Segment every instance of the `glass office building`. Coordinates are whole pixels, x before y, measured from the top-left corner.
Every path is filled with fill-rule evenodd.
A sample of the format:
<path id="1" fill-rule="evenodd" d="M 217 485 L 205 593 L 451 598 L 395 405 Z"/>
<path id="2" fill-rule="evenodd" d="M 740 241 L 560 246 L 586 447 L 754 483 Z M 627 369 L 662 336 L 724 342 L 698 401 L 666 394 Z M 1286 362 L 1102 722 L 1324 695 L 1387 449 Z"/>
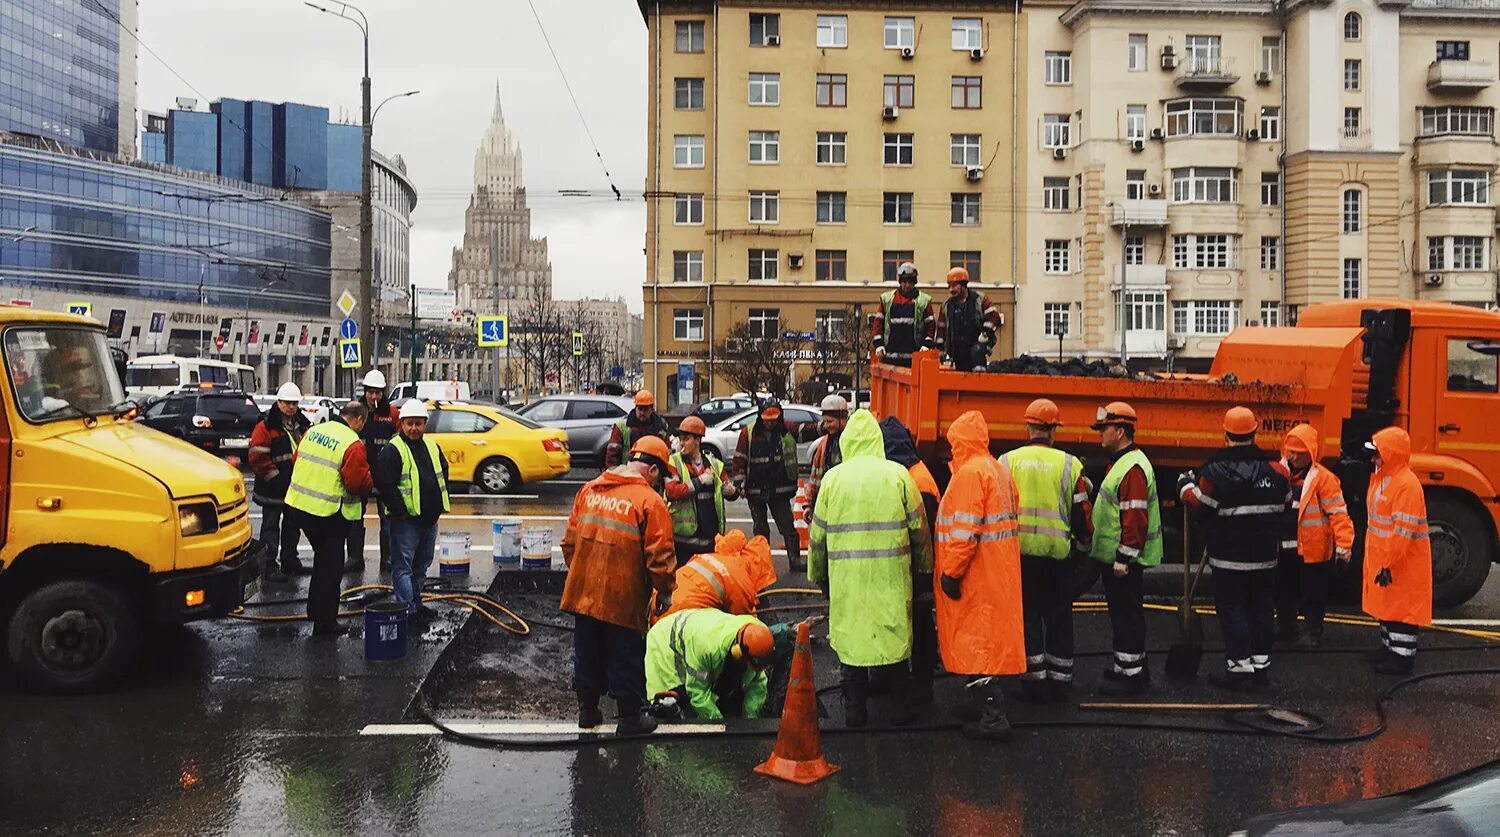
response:
<path id="1" fill-rule="evenodd" d="M 219 141 L 219 121 L 213 113 L 173 110 L 167 116 L 165 138 L 166 160 L 179 167 L 197 171 L 213 173 L 217 165 L 217 148 Z"/>
<path id="2" fill-rule="evenodd" d="M 0 130 L 29 134 L 70 145 L 113 153 L 117 152 L 120 129 L 120 0 L 89 0 L 85 2 L 58 2 L 54 0 L 0 0 Z M 133 110 L 127 116 L 133 129 Z"/>
<path id="3" fill-rule="evenodd" d="M 327 188 L 328 137 L 328 109 L 291 103 L 273 105 L 273 185 L 280 188 L 320 190 Z"/>
<path id="4" fill-rule="evenodd" d="M 360 165 L 362 154 L 362 136 L 360 126 L 349 124 L 328 124 L 327 129 L 327 153 L 328 189 L 332 191 L 358 192 L 361 188 Z"/>

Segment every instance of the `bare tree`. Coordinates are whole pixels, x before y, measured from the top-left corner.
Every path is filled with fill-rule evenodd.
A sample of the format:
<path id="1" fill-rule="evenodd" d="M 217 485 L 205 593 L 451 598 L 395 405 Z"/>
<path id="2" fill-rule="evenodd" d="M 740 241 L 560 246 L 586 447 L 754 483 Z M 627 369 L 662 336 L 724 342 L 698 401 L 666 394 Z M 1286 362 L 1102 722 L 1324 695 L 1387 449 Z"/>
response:
<path id="1" fill-rule="evenodd" d="M 540 390 L 546 387 L 549 375 L 554 375 L 556 380 L 561 381 L 560 373 L 570 359 L 571 347 L 571 328 L 567 328 L 566 315 L 562 305 L 553 298 L 542 277 L 536 277 L 531 280 L 530 292 L 512 308 L 513 314 L 512 334 L 522 360 L 524 381 Z"/>
<path id="2" fill-rule="evenodd" d="M 764 391 L 778 398 L 786 398 L 789 391 L 788 382 L 790 370 L 801 349 L 802 341 L 784 338 L 780 335 L 760 336 L 753 333 L 748 323 L 740 322 L 733 325 L 726 334 L 724 342 L 715 348 L 716 374 L 739 389 L 752 393 Z"/>

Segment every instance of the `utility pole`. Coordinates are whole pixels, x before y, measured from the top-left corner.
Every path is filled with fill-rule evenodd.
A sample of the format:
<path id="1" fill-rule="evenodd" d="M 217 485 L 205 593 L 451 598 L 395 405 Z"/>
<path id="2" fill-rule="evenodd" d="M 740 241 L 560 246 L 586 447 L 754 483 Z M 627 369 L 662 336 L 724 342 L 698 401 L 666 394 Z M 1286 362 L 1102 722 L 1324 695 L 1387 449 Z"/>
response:
<path id="1" fill-rule="evenodd" d="M 414 383 L 419 380 L 417 373 L 417 317 L 416 286 L 413 282 L 410 287 L 410 332 L 411 336 L 410 351 L 410 375 L 409 380 Z"/>
<path id="2" fill-rule="evenodd" d="M 1129 237 L 1128 208 L 1121 203 L 1117 208 L 1122 214 L 1122 238 L 1121 253 L 1122 257 L 1121 268 L 1119 314 L 1119 332 L 1120 365 L 1128 369 L 1128 352 L 1127 343 L 1128 321 L 1127 297 L 1128 281 L 1128 247 Z"/>

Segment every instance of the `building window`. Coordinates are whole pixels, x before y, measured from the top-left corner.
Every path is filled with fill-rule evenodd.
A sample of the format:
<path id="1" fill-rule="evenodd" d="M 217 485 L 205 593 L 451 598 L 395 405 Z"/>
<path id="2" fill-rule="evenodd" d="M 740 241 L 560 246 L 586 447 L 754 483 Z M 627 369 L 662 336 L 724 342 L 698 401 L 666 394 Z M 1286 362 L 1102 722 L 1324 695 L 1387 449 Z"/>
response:
<path id="1" fill-rule="evenodd" d="M 1279 269 L 1280 261 L 1280 236 L 1263 236 L 1260 240 L 1260 266 L 1263 271 L 1275 271 Z"/>
<path id="2" fill-rule="evenodd" d="M 1042 146 L 1049 149 L 1070 148 L 1070 116 L 1066 114 L 1044 114 Z"/>
<path id="3" fill-rule="evenodd" d="M 815 251 L 815 280 L 820 281 L 847 281 L 847 250 L 826 250 L 820 249 Z"/>
<path id="4" fill-rule="evenodd" d="M 1055 51 L 1046 51 L 1044 55 L 1044 80 L 1047 85 L 1069 85 L 1072 81 L 1071 52 Z"/>
<path id="5" fill-rule="evenodd" d="M 846 208 L 847 192 L 819 191 L 816 198 L 816 223 L 821 224 L 846 224 Z"/>
<path id="6" fill-rule="evenodd" d="M 1142 104 L 1129 104 L 1126 110 L 1126 138 L 1130 140 L 1144 140 L 1146 135 L 1146 106 Z"/>
<path id="7" fill-rule="evenodd" d="M 847 74 L 835 74 L 819 73 L 816 77 L 816 105 L 820 107 L 845 107 L 847 98 Z"/>
<path id="8" fill-rule="evenodd" d="M 1280 118 L 1280 107 L 1262 107 L 1260 114 L 1260 139 L 1269 141 L 1279 140 Z"/>
<path id="9" fill-rule="evenodd" d="M 778 339 L 781 333 L 779 309 L 775 308 L 753 308 L 748 311 L 747 319 L 750 337 L 755 339 L 772 340 Z"/>
<path id="10" fill-rule="evenodd" d="M 674 223 L 678 225 L 703 225 L 703 194 L 677 194 L 674 199 Z"/>
<path id="11" fill-rule="evenodd" d="M 977 283 L 982 282 L 981 261 L 981 252 L 965 250 L 961 251 L 950 251 L 950 267 L 960 267 L 966 270 L 972 282 Z"/>
<path id="12" fill-rule="evenodd" d="M 1070 211 L 1070 186 L 1068 177 L 1043 177 L 1043 209 L 1050 211 Z"/>
<path id="13" fill-rule="evenodd" d="M 703 282 L 704 255 L 703 251 L 673 251 L 673 282 Z"/>
<path id="14" fill-rule="evenodd" d="M 779 46 L 779 31 L 780 15 L 775 13 L 749 13 L 749 46 L 756 47 Z"/>
<path id="15" fill-rule="evenodd" d="M 1195 135 L 1222 136 L 1239 136 L 1243 102 L 1239 99 L 1229 98 L 1196 98 L 1166 101 L 1166 133 L 1168 137 Z"/>
<path id="16" fill-rule="evenodd" d="M 1135 291 L 1125 295 L 1125 324 L 1128 331 L 1154 331 L 1159 332 L 1165 330 L 1165 291 Z"/>
<path id="17" fill-rule="evenodd" d="M 846 316 L 844 311 L 840 309 L 816 309 L 815 314 L 815 339 L 821 342 L 843 342 L 846 338 Z"/>
<path id="18" fill-rule="evenodd" d="M 1067 239 L 1047 239 L 1044 243 L 1044 272 L 1048 274 L 1071 274 L 1071 241 Z"/>
<path id="19" fill-rule="evenodd" d="M 914 160 L 913 133 L 885 133 L 884 138 L 884 164 L 888 166 L 903 166 L 912 165 Z"/>
<path id="20" fill-rule="evenodd" d="M 749 162 L 753 164 L 774 164 L 779 162 L 779 131 L 750 131 L 749 136 Z"/>
<path id="21" fill-rule="evenodd" d="M 1488 269 L 1488 260 L 1489 238 L 1473 236 L 1428 237 L 1428 269 L 1435 271 L 1483 271 Z"/>
<path id="22" fill-rule="evenodd" d="M 1290 327 L 1297 326 L 1300 316 L 1300 306 L 1292 304 L 1284 305 L 1286 317 L 1286 325 Z"/>
<path id="23" fill-rule="evenodd" d="M 778 279 L 779 253 L 777 249 L 749 249 L 748 254 L 748 279 L 752 281 L 774 281 Z"/>
<path id="24" fill-rule="evenodd" d="M 981 195 L 972 193 L 952 193 L 950 206 L 951 224 L 958 226 L 978 226 L 981 221 Z"/>
<path id="25" fill-rule="evenodd" d="M 982 27 L 982 20 L 977 18 L 952 18 L 952 50 L 970 51 L 983 48 Z"/>
<path id="26" fill-rule="evenodd" d="M 1148 60 L 1148 36 L 1144 34 L 1129 34 L 1127 42 L 1127 69 L 1132 72 L 1141 72 L 1147 70 Z"/>
<path id="27" fill-rule="evenodd" d="M 691 342 L 700 342 L 704 340 L 704 309 L 674 309 L 674 339 L 678 341 Z"/>
<path id="28" fill-rule="evenodd" d="M 1456 205 L 1468 205 L 1489 206 L 1488 187 L 1490 174 L 1486 171 L 1434 170 L 1428 172 L 1429 206 Z"/>
<path id="29" fill-rule="evenodd" d="M 1279 172 L 1263 172 L 1261 176 L 1260 195 L 1262 206 L 1278 206 L 1281 202 L 1281 185 Z"/>
<path id="30" fill-rule="evenodd" d="M 1345 189 L 1342 195 L 1342 232 L 1346 234 L 1358 233 L 1362 227 L 1362 193 L 1357 189 Z"/>
<path id="31" fill-rule="evenodd" d="M 816 26 L 816 45 L 821 48 L 846 48 L 848 19 L 846 15 L 818 15 Z"/>
<path id="32" fill-rule="evenodd" d="M 884 80 L 883 102 L 887 106 L 894 106 L 904 108 L 914 107 L 914 75 L 885 75 Z"/>
<path id="33" fill-rule="evenodd" d="M 910 17 L 885 17 L 884 22 L 884 45 L 886 49 L 915 48 L 915 19 Z"/>
<path id="34" fill-rule="evenodd" d="M 779 73 L 749 73 L 749 86 L 748 101 L 749 105 L 768 106 L 774 106 L 779 105 L 779 94 L 780 86 Z"/>
<path id="35" fill-rule="evenodd" d="M 1185 41 L 1185 72 L 1190 75 L 1195 74 L 1216 74 L 1221 72 L 1221 37 L 1217 35 L 1187 35 Z"/>
<path id="36" fill-rule="evenodd" d="M 883 197 L 883 223 L 888 224 L 912 224 L 912 192 L 884 192 Z"/>
<path id="37" fill-rule="evenodd" d="M 1357 299 L 1362 298 L 1362 260 L 1357 258 L 1344 258 L 1342 264 L 1341 299 Z"/>
<path id="38" fill-rule="evenodd" d="M 972 76 L 953 76 L 951 92 L 952 107 L 956 109 L 977 109 L 982 107 L 982 77 Z"/>
<path id="39" fill-rule="evenodd" d="M 678 110 L 702 110 L 704 106 L 704 78 L 676 78 L 675 83 L 674 108 Z"/>
<path id="40" fill-rule="evenodd" d="M 1262 301 L 1260 307 L 1260 322 L 1263 327 L 1276 327 L 1280 325 L 1280 320 L 1281 306 L 1279 301 Z"/>
<path id="41" fill-rule="evenodd" d="M 1238 201 L 1238 188 L 1239 170 L 1227 168 L 1187 167 L 1172 169 L 1173 201 L 1177 203 L 1234 203 Z"/>
<path id="42" fill-rule="evenodd" d="M 1125 236 L 1123 243 L 1124 261 L 1126 265 L 1144 265 L 1145 250 L 1144 237 L 1139 235 Z"/>
<path id="43" fill-rule="evenodd" d="M 1146 170 L 1126 170 L 1126 200 L 1141 200 L 1147 198 L 1147 191 L 1145 179 Z"/>
<path id="44" fill-rule="evenodd" d="M 1448 60 L 1465 61 L 1469 60 L 1469 41 L 1445 41 L 1441 40 L 1436 42 L 1436 60 L 1441 61 Z"/>
<path id="45" fill-rule="evenodd" d="M 816 163 L 822 165 L 846 165 L 846 132 L 816 132 Z"/>
<path id="46" fill-rule="evenodd" d="M 1263 72 L 1274 75 L 1280 73 L 1282 60 L 1281 55 L 1282 46 L 1280 36 L 1262 38 L 1261 55 L 1261 68 Z"/>
<path id="47" fill-rule="evenodd" d="M 915 262 L 914 251 L 908 250 L 884 250 L 882 254 L 882 277 L 885 282 L 894 282 L 897 278 L 897 270 L 902 263 Z"/>
<path id="48" fill-rule="evenodd" d="M 980 134 L 951 134 L 950 139 L 950 164 L 957 167 L 972 168 L 981 166 L 981 149 L 982 139 Z"/>
<path id="49" fill-rule="evenodd" d="M 1343 110 L 1343 135 L 1347 138 L 1355 138 L 1361 136 L 1361 108 L 1357 107 L 1345 107 Z"/>
<path id="50" fill-rule="evenodd" d="M 750 191 L 749 196 L 749 223 L 779 223 L 779 191 Z"/>
<path id="51" fill-rule="evenodd" d="M 1173 302 L 1173 333 L 1185 335 L 1219 336 L 1228 334 L 1235 326 L 1238 320 L 1239 302 L 1230 300 L 1188 300 Z"/>
<path id="52" fill-rule="evenodd" d="M 1049 337 L 1068 337 L 1071 333 L 1071 303 L 1043 303 L 1044 325 L 1044 334 Z"/>
<path id="53" fill-rule="evenodd" d="M 1345 91 L 1359 91 L 1361 88 L 1361 71 L 1362 65 L 1360 60 L 1354 59 L 1345 59 L 1344 66 L 1343 82 Z"/>
<path id="54" fill-rule="evenodd" d="M 1222 234 L 1174 234 L 1172 240 L 1174 269 L 1233 269 L 1238 267 L 1238 235 Z"/>
<path id="55" fill-rule="evenodd" d="M 1483 107 L 1451 106 L 1421 107 L 1421 136 L 1431 136 L 1453 134 L 1493 136 L 1493 108 Z"/>
<path id="56" fill-rule="evenodd" d="M 1359 41 L 1361 38 L 1361 18 L 1359 14 L 1354 12 L 1349 12 L 1344 16 L 1343 23 L 1343 32 L 1344 40 L 1349 41 Z"/>
<path id="57" fill-rule="evenodd" d="M 705 25 L 703 21 L 677 21 L 676 26 L 676 42 L 675 51 L 679 53 L 703 53 L 705 46 Z"/>
<path id="58" fill-rule="evenodd" d="M 705 164 L 705 141 L 703 135 L 675 135 L 674 140 L 674 168 L 702 168 Z"/>

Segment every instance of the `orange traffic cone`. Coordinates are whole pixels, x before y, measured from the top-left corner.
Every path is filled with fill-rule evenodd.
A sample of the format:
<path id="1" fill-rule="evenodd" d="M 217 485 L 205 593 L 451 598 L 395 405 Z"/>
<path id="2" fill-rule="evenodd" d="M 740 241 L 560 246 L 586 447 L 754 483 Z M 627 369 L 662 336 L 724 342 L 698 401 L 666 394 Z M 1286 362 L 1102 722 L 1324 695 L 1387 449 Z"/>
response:
<path id="1" fill-rule="evenodd" d="M 820 734 L 817 718 L 817 699 L 814 685 L 808 622 L 798 624 L 795 651 L 777 741 L 773 752 L 766 761 L 754 768 L 755 772 L 799 784 L 810 784 L 826 778 L 841 769 L 829 763 L 821 753 Z"/>

